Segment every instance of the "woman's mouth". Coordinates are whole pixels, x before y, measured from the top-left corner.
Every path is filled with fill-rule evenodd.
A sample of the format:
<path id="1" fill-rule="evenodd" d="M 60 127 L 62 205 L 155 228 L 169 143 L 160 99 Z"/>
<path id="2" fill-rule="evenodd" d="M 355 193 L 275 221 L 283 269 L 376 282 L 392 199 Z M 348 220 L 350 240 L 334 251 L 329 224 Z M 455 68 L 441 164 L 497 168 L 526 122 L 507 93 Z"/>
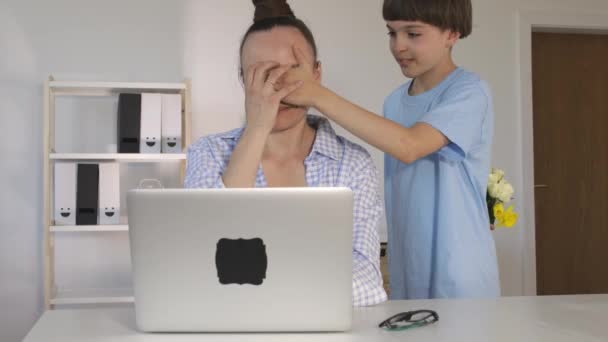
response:
<path id="1" fill-rule="evenodd" d="M 281 102 L 278 109 L 279 112 L 287 111 L 287 110 L 295 108 L 299 108 L 298 106 L 292 105 L 282 102 Z"/>

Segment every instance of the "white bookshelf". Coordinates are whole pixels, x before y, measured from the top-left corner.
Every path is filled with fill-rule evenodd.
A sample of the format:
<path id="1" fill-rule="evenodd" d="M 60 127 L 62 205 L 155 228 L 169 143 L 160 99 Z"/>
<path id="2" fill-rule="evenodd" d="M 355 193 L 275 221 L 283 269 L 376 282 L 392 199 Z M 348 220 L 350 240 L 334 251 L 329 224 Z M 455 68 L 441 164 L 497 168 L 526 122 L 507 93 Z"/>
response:
<path id="1" fill-rule="evenodd" d="M 116 288 L 114 289 L 87 289 L 67 290 L 57 291 L 50 300 L 50 305 L 68 305 L 91 304 L 119 304 L 123 303 L 126 304 L 134 302 L 133 291 L 132 289 L 124 288 Z"/>
<path id="2" fill-rule="evenodd" d="M 82 225 L 76 226 L 50 226 L 50 232 L 55 233 L 67 233 L 90 232 L 117 232 L 124 231 L 124 232 L 128 231 L 128 225 L 92 225 L 88 226 Z"/>
<path id="3" fill-rule="evenodd" d="M 145 90 L 160 90 L 167 91 L 172 90 L 177 91 L 186 90 L 188 87 L 186 83 L 155 83 L 133 82 L 92 82 L 70 81 L 49 81 L 49 88 L 56 90 L 70 90 L 79 91 L 85 89 L 95 89 L 121 91 L 126 89 Z"/>
<path id="4" fill-rule="evenodd" d="M 191 88 L 190 81 L 171 83 L 145 82 L 109 82 L 57 81 L 51 75 L 44 85 L 44 134 L 43 138 L 44 144 L 43 186 L 44 196 L 44 267 L 45 271 L 44 284 L 45 309 L 54 309 L 59 306 L 66 305 L 93 304 L 133 303 L 133 289 L 74 289 L 57 291 L 55 276 L 55 238 L 57 234 L 70 234 L 116 232 L 128 232 L 127 218 L 118 225 L 68 226 L 56 225 L 53 218 L 54 182 L 54 162 L 59 161 L 89 162 L 102 161 L 115 161 L 121 163 L 155 163 L 178 162 L 182 164 L 179 176 L 182 182 L 185 175 L 186 153 L 174 154 L 95 153 L 63 153 L 55 151 L 55 106 L 56 98 L 62 96 L 116 96 L 121 93 L 167 93 L 180 94 L 182 99 L 182 134 L 183 152 L 191 144 Z"/>
<path id="5" fill-rule="evenodd" d="M 178 154 L 146 154 L 124 153 L 51 153 L 49 156 L 51 160 L 74 161 L 107 161 L 130 162 L 161 162 L 182 161 L 186 160 L 186 153 Z"/>
<path id="6" fill-rule="evenodd" d="M 119 93 L 161 92 L 164 93 L 183 93 L 189 90 L 189 86 L 187 82 L 179 83 L 156 83 L 134 82 L 102 82 L 58 81 L 49 81 L 49 89 L 52 90 L 55 96 L 106 96 Z"/>

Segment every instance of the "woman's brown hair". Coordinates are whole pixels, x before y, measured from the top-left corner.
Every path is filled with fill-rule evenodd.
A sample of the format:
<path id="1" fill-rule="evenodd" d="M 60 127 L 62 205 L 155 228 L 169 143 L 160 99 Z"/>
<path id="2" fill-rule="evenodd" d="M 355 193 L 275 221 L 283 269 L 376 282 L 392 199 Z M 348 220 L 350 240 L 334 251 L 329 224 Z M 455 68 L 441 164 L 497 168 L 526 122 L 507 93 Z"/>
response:
<path id="1" fill-rule="evenodd" d="M 242 39 L 238 55 L 242 55 L 244 45 L 249 35 L 255 32 L 268 31 L 276 27 L 291 27 L 297 29 L 304 37 L 310 45 L 313 51 L 313 55 L 315 60 L 317 59 L 317 47 L 312 33 L 306 24 L 301 20 L 296 17 L 286 0 L 252 0 L 255 7 L 253 23 L 248 29 Z"/>

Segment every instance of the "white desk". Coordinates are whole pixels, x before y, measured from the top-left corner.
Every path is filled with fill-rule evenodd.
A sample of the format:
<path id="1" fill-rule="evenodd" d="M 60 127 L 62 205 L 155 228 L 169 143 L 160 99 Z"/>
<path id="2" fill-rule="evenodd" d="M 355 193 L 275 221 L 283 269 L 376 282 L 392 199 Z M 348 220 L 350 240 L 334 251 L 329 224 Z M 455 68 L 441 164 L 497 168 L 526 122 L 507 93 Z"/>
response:
<path id="1" fill-rule="evenodd" d="M 132 308 L 108 309 L 60 310 L 46 312 L 35 325 L 24 341 L 29 342 L 76 342 L 87 341 L 100 342 L 229 341 L 367 341 L 458 341 L 469 342 L 503 341 L 514 342 L 527 341 L 568 342 L 608 341 L 608 294 L 587 296 L 501 298 L 494 300 L 449 300 L 393 301 L 375 307 L 355 309 L 353 330 L 347 333 L 317 334 L 142 334 L 135 330 L 134 312 Z M 434 325 L 398 332 L 387 332 L 376 327 L 379 322 L 398 312 L 424 308 L 436 310 L 441 320 Z"/>

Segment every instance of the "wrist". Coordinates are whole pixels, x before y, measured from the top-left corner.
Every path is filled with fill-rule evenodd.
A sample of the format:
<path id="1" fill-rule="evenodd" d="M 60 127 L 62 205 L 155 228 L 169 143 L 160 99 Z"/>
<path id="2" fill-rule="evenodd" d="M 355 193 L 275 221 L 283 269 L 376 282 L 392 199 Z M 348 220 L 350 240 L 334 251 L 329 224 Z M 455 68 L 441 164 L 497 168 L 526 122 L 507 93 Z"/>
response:
<path id="1" fill-rule="evenodd" d="M 265 143 L 272 130 L 272 126 L 265 124 L 250 124 L 248 123 L 245 127 L 243 132 L 242 139 L 254 141 L 261 142 Z"/>
<path id="2" fill-rule="evenodd" d="M 330 100 L 332 93 L 329 89 L 320 84 L 319 84 L 315 87 L 314 91 L 314 95 L 312 98 L 312 102 L 311 106 L 317 110 L 321 111 L 321 108 L 325 107 L 328 101 L 330 101 Z"/>

